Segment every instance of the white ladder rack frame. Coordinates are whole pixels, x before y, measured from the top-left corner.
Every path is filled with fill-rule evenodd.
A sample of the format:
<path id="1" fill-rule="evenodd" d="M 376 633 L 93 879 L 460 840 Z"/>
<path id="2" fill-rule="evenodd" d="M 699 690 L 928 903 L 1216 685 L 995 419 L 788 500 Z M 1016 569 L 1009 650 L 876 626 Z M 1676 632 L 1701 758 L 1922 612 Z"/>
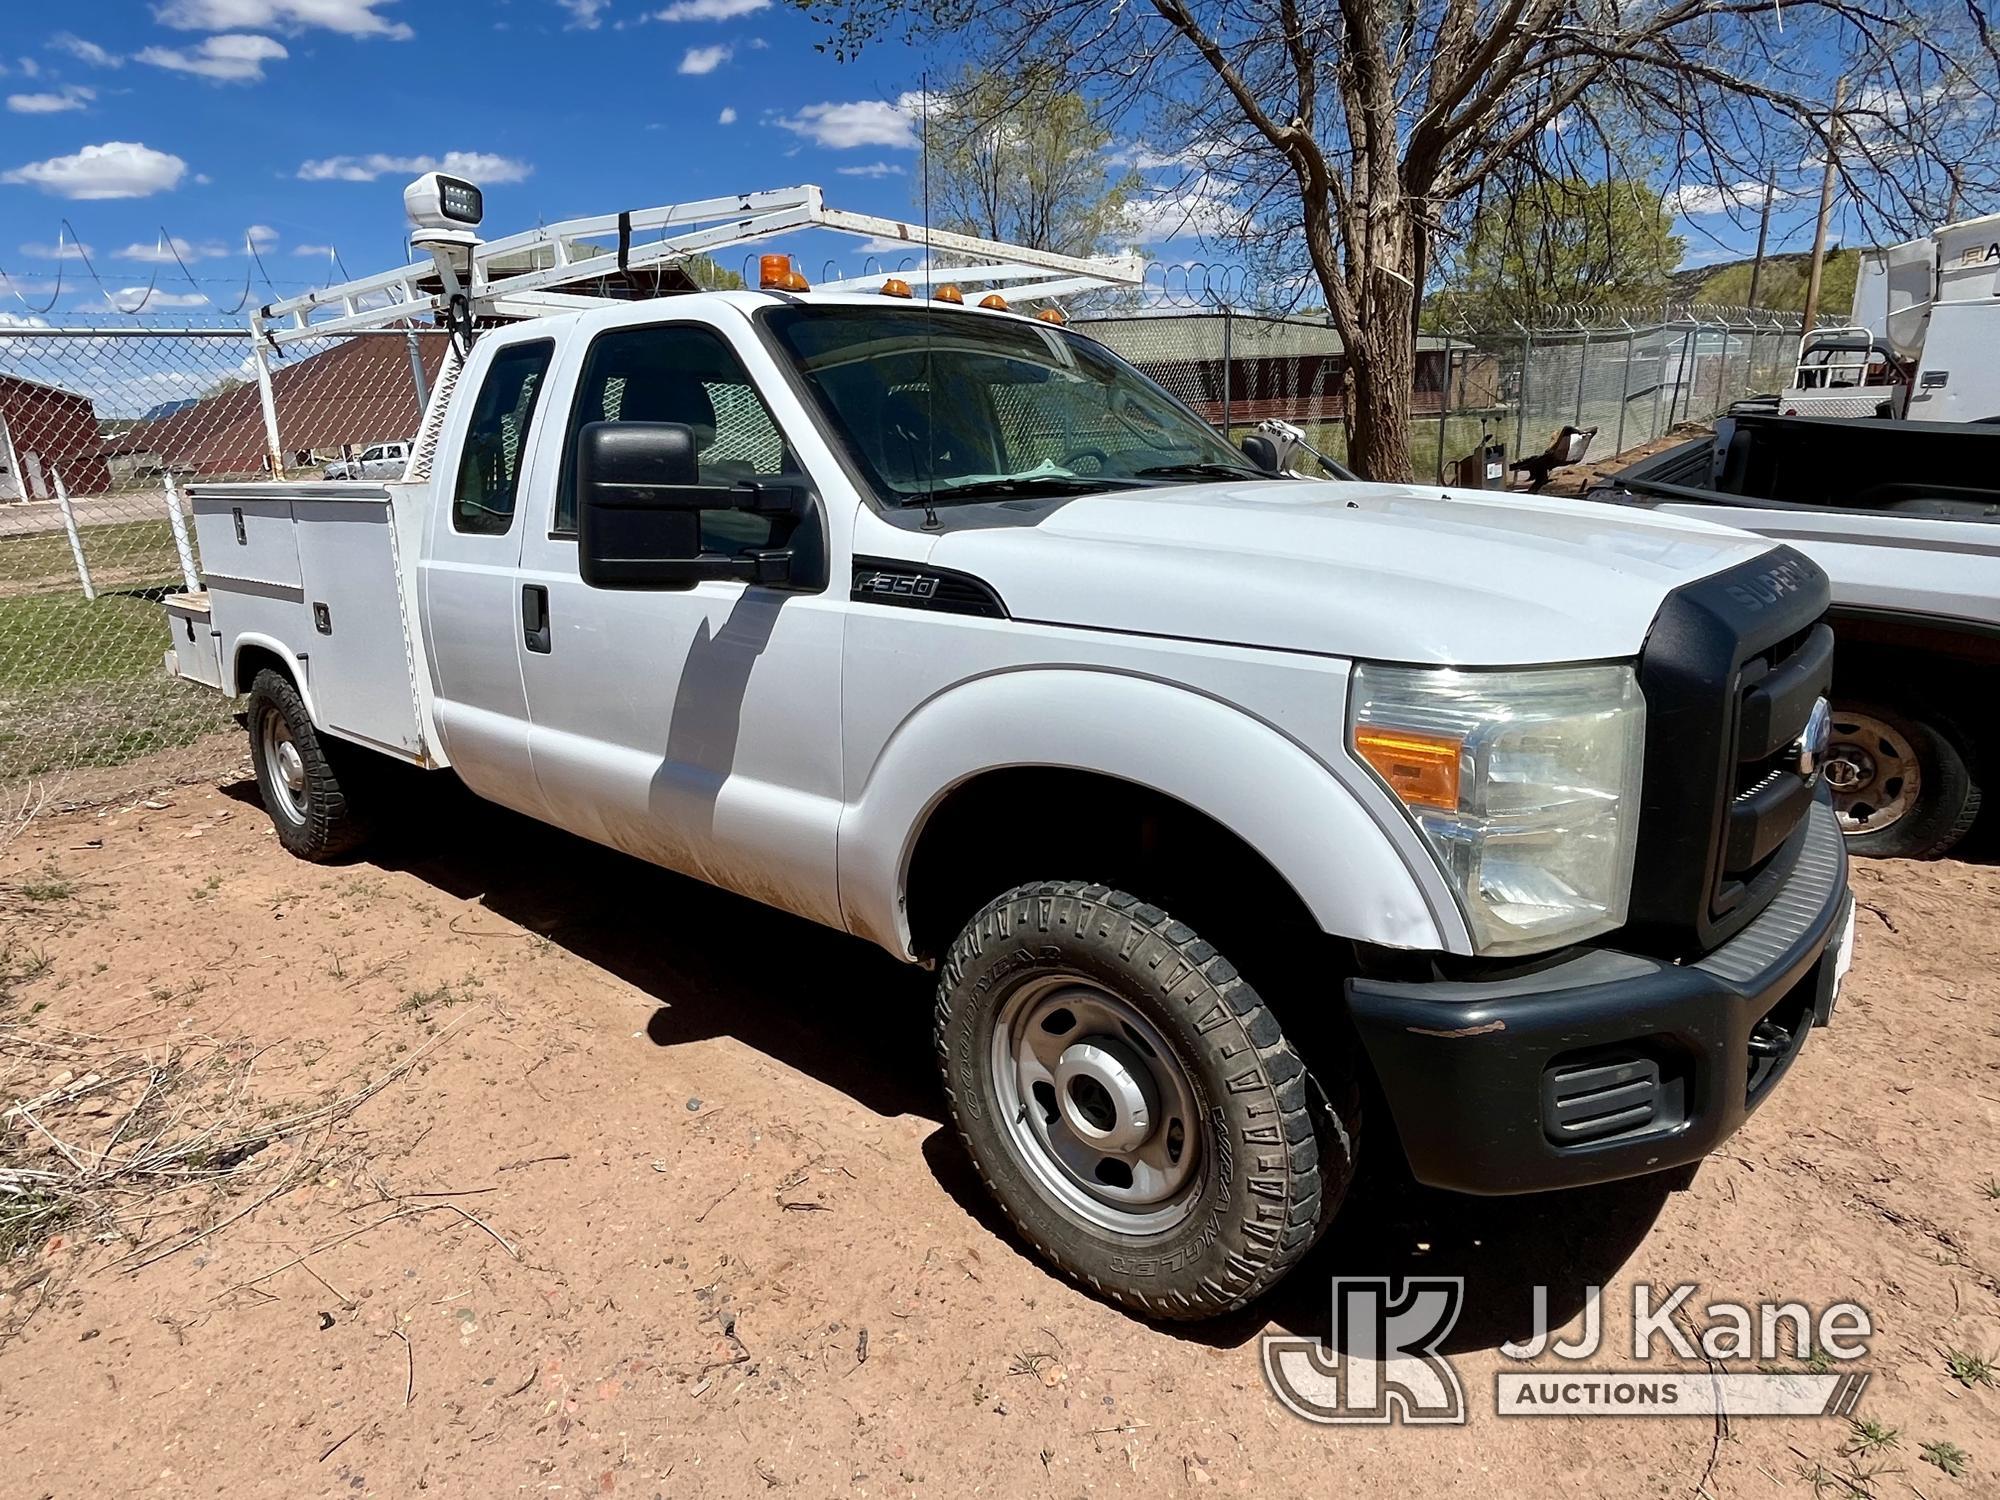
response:
<path id="1" fill-rule="evenodd" d="M 945 280 L 993 284 L 1017 298 L 1042 298 L 1108 287 L 1142 286 L 1143 266 L 1136 257 L 1078 257 L 938 230 L 889 218 L 829 208 L 819 186 L 802 186 L 574 219 L 474 245 L 466 288 L 474 317 L 522 318 L 605 305 L 608 299 L 559 289 L 797 231 L 820 229 L 898 242 L 925 256 L 924 267 L 832 281 L 821 290 L 860 291 L 888 274 L 924 286 Z M 253 341 L 259 348 L 379 328 L 436 313 L 439 297 L 421 285 L 439 277 L 434 262 L 426 260 L 271 303 L 250 314 Z M 553 263 L 523 271 L 495 270 L 497 261 L 546 247 Z M 975 258 L 976 264 L 936 268 L 928 258 L 935 252 Z M 589 240 L 617 236 L 623 251 L 606 251 Z M 641 232 L 660 236 L 638 244 Z"/>

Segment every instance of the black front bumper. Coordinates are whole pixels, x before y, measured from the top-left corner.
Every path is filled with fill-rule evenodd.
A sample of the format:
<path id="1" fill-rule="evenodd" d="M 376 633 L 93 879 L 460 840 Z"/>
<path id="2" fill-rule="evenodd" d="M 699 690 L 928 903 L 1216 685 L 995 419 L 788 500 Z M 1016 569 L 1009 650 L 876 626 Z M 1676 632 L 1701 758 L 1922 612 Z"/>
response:
<path id="1" fill-rule="evenodd" d="M 1813 1027 L 1830 1019 L 1843 926 L 1852 919 L 1845 850 L 1830 806 L 1814 802 L 1796 864 L 1766 908 L 1719 948 L 1686 965 L 1604 949 L 1585 949 L 1540 968 L 1498 980 L 1393 982 L 1361 977 L 1347 981 L 1351 1014 L 1381 1084 L 1416 1179 L 1433 1186 L 1486 1195 L 1533 1191 L 1635 1176 L 1700 1159 L 1735 1131 L 1789 1067 Z"/>

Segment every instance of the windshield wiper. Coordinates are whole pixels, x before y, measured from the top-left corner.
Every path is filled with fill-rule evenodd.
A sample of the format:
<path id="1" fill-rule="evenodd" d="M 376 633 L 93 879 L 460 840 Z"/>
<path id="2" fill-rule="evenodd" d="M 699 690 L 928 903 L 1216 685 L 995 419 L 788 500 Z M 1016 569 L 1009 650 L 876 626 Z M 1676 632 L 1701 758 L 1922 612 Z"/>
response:
<path id="1" fill-rule="evenodd" d="M 1155 478 L 1180 477 L 1259 480 L 1273 477 L 1248 466 L 1241 466 L 1219 461 L 1191 461 L 1146 467 L 1136 471 L 1137 477 Z"/>
<path id="2" fill-rule="evenodd" d="M 926 496 L 911 496 L 903 502 L 908 505 L 992 498 L 1012 498 L 1042 496 L 1070 496 L 1100 492 L 1115 487 L 1114 481 L 1102 478 L 1056 475 L 1029 475 L 1007 478 L 985 479 L 941 486 Z"/>

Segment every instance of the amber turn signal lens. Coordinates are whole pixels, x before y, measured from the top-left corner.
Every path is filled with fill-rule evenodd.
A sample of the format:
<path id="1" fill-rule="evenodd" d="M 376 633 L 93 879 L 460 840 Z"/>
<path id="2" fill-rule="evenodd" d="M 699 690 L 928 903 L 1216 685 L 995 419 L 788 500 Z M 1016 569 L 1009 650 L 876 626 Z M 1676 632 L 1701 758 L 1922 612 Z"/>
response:
<path id="1" fill-rule="evenodd" d="M 964 299 L 960 288 L 952 284 L 944 284 L 935 288 L 932 294 L 934 300 L 956 305 L 962 305 Z"/>
<path id="2" fill-rule="evenodd" d="M 1066 324 L 1066 318 L 1059 308 L 1050 307 L 1040 310 L 1034 315 L 1036 319 L 1042 321 L 1060 326 Z"/>
<path id="3" fill-rule="evenodd" d="M 982 298 L 978 304 L 981 309 L 1008 311 L 1008 304 L 1003 296 L 997 293 L 992 293 Z"/>
<path id="4" fill-rule="evenodd" d="M 790 289 L 790 282 L 794 274 L 789 256 L 784 254 L 764 254 L 759 257 L 759 281 L 761 289 Z"/>
<path id="5" fill-rule="evenodd" d="M 886 296 L 909 298 L 913 295 L 907 282 L 898 278 L 887 278 L 882 286 L 881 293 Z"/>
<path id="6" fill-rule="evenodd" d="M 1408 805 L 1456 811 L 1459 801 L 1462 742 L 1455 738 L 1372 725 L 1360 725 L 1354 731 L 1355 752 L 1381 775 L 1392 791 Z"/>

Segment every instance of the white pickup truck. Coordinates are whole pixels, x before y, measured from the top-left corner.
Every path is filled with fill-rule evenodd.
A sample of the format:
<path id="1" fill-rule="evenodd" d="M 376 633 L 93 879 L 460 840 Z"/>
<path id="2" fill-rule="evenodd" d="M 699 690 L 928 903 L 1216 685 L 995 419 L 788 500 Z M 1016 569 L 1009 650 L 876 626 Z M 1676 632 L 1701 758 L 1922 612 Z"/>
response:
<path id="1" fill-rule="evenodd" d="M 374 822 L 378 757 L 448 770 L 483 798 L 848 933 L 938 972 L 934 1043 L 953 1117 L 982 1176 L 1027 1242 L 1063 1273 L 1138 1310 L 1188 1318 L 1234 1309 L 1275 1283 L 1336 1216 L 1361 1149 L 1400 1153 L 1423 1182 L 1488 1194 L 1629 1177 L 1700 1159 L 1760 1104 L 1832 1006 L 1852 933 L 1844 851 L 1817 775 L 1830 664 L 1825 575 L 1801 554 L 1729 528 L 1582 502 L 1295 478 L 1268 471 L 1099 344 L 1051 322 L 934 297 L 804 291 L 782 276 L 773 287 L 579 307 L 484 330 L 440 380 L 408 476 L 397 483 L 198 485 L 191 492 L 208 592 L 168 598 L 178 675 L 243 696 L 261 792 L 285 847 L 310 860 L 345 854 Z"/>

